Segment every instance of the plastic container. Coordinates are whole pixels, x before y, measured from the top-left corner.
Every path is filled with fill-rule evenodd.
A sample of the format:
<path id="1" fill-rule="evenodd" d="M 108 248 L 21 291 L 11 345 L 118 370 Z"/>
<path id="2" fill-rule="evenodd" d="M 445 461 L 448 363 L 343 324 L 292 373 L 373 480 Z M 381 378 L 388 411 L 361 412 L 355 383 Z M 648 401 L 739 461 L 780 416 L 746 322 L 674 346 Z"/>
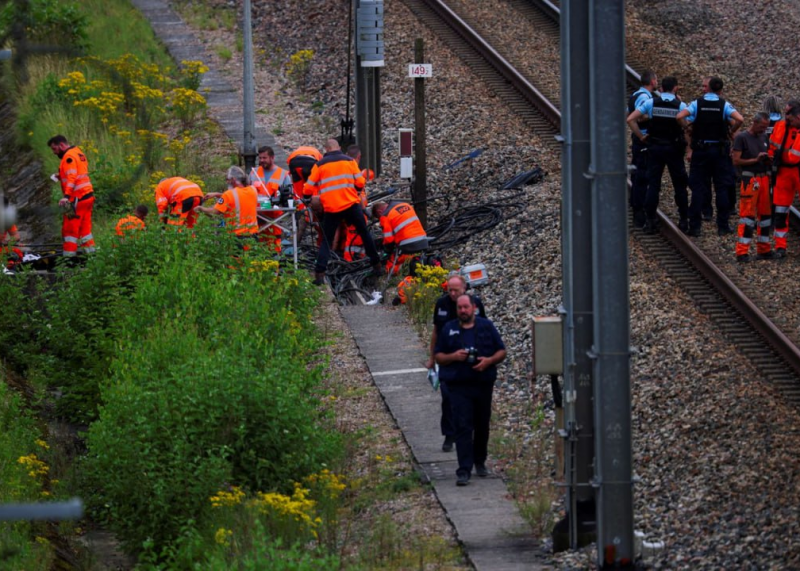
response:
<path id="1" fill-rule="evenodd" d="M 467 282 L 472 287 L 485 285 L 489 283 L 488 273 L 484 264 L 483 263 L 479 263 L 463 267 L 460 272 Z"/>

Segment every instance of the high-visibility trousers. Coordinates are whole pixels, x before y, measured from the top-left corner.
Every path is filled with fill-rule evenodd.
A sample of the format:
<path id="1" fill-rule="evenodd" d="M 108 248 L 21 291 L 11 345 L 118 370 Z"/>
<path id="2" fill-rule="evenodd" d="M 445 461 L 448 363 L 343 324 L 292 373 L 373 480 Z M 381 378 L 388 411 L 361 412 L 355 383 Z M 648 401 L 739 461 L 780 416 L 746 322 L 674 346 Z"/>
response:
<path id="1" fill-rule="evenodd" d="M 409 254 L 402 254 L 395 250 L 387 261 L 386 265 L 386 269 L 387 273 L 391 271 L 391 275 L 398 275 L 402 266 L 404 262 L 412 258 L 413 255 Z"/>
<path id="2" fill-rule="evenodd" d="M 352 262 L 364 258 L 366 254 L 362 239 L 358 234 L 354 226 L 347 224 L 346 229 L 343 256 L 345 261 Z"/>
<path id="3" fill-rule="evenodd" d="M 71 201 L 75 210 L 74 215 L 70 214 L 64 216 L 62 225 L 63 251 L 63 255 L 68 257 L 75 256 L 79 247 L 83 248 L 86 253 L 93 253 L 95 250 L 95 244 L 92 233 L 92 217 L 93 205 L 95 200 L 93 194 L 81 199 Z"/>
<path id="4" fill-rule="evenodd" d="M 757 226 L 756 251 L 759 255 L 767 253 L 771 250 L 770 240 L 771 221 L 771 202 L 769 194 L 769 178 L 766 174 L 758 176 L 747 176 L 743 173 L 740 190 L 738 238 L 735 249 L 736 255 L 740 256 L 748 254 Z"/>
<path id="5" fill-rule="evenodd" d="M 201 196 L 193 196 L 178 202 L 172 203 L 170 212 L 166 222 L 170 225 L 175 226 L 185 226 L 191 229 L 195 226 L 198 216 L 197 212 L 194 209 L 201 204 Z"/>
<path id="6" fill-rule="evenodd" d="M 773 192 L 773 203 L 775 206 L 775 245 L 776 249 L 786 249 L 789 224 L 789 208 L 793 201 L 795 196 L 800 190 L 800 170 L 796 167 L 781 167 L 777 174 L 775 186 Z"/>

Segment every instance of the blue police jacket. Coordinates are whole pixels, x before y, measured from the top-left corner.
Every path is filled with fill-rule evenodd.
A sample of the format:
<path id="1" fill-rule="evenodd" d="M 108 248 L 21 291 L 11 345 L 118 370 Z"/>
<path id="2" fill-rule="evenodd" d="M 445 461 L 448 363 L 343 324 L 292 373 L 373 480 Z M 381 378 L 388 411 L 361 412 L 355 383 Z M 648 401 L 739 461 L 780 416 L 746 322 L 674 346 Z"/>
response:
<path id="1" fill-rule="evenodd" d="M 446 323 L 438 335 L 434 353 L 441 353 L 450 354 L 462 349 L 473 347 L 477 350 L 477 356 L 484 357 L 489 357 L 505 347 L 498 331 L 490 320 L 475 316 L 475 326 L 470 330 L 463 330 L 458 319 L 452 320 Z M 497 368 L 495 364 L 482 372 L 472 369 L 473 365 L 463 361 L 440 366 L 439 377 L 442 382 L 473 384 L 493 382 L 497 379 Z"/>

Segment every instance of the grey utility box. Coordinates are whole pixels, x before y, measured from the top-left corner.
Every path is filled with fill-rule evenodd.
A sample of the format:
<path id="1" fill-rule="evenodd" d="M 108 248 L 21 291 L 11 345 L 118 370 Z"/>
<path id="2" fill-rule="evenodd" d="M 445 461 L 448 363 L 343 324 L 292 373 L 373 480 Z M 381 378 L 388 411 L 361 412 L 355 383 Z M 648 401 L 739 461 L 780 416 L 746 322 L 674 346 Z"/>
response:
<path id="1" fill-rule="evenodd" d="M 563 331 L 562 320 L 560 316 L 533 317 L 533 363 L 535 375 L 557 375 L 563 373 Z"/>

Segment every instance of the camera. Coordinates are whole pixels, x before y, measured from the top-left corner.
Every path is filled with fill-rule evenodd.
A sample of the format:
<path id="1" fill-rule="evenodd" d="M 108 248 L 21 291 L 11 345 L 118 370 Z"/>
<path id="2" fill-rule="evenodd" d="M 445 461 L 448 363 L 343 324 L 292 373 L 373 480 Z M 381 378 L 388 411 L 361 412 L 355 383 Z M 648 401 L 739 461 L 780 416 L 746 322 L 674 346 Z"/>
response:
<path id="1" fill-rule="evenodd" d="M 477 358 L 478 354 L 477 349 L 473 347 L 471 347 L 467 349 L 468 354 L 466 359 L 466 363 L 472 365 L 473 365 L 477 362 Z"/>

